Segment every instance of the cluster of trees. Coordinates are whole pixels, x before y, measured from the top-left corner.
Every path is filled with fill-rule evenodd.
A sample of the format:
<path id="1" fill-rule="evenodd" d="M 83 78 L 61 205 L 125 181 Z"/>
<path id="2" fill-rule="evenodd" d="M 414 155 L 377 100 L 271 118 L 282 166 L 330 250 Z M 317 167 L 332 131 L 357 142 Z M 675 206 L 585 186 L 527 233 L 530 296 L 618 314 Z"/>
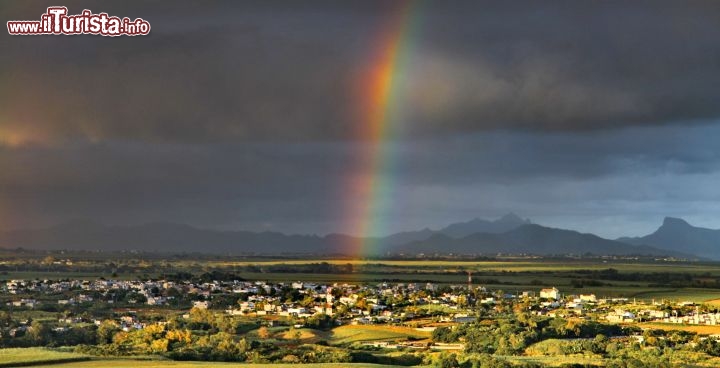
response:
<path id="1" fill-rule="evenodd" d="M 514 316 L 483 320 L 478 322 L 461 325 L 454 328 L 443 327 L 435 329 L 432 334 L 433 341 L 449 343 L 463 341 L 465 345 L 465 351 L 469 353 L 478 353 L 508 355 L 514 355 L 522 353 L 528 346 L 539 341 L 554 338 L 571 338 L 575 339 L 592 338 L 599 336 L 617 336 L 626 334 L 618 325 L 604 324 L 592 321 L 573 319 L 566 320 L 561 318 L 542 318 L 534 317 L 524 313 L 520 313 Z"/>
<path id="2" fill-rule="evenodd" d="M 595 356 L 604 358 L 604 367 L 615 368 L 648 368 L 653 367 L 668 368 L 679 364 L 701 363 L 710 356 L 720 356 L 720 340 L 702 337 L 693 332 L 652 329 L 641 330 L 635 327 L 621 328 L 616 325 L 604 324 L 592 321 L 555 318 L 545 318 L 530 316 L 521 313 L 515 318 L 504 317 L 484 320 L 451 328 L 445 327 L 434 330 L 431 338 L 437 342 L 454 342 L 463 341 L 465 345 L 465 353 L 460 355 L 444 354 L 434 363 L 438 367 L 517 367 L 497 356 L 521 355 L 542 356 Z M 581 364 L 568 363 L 567 367 L 585 367 Z M 528 368 L 534 364 L 527 363 Z"/>
<path id="3" fill-rule="evenodd" d="M 450 353 L 446 353 L 440 355 L 434 363 L 433 366 L 441 368 L 539 368 L 543 366 L 530 362 L 512 364 L 504 359 L 498 358 L 488 354 L 471 354 L 463 356 L 458 356 L 458 354 Z"/>
<path id="4" fill-rule="evenodd" d="M 354 269 L 353 265 L 349 263 L 345 264 L 333 264 L 326 262 L 317 262 L 319 263 L 297 264 L 270 264 L 261 266 L 253 265 L 248 265 L 239 267 L 245 272 L 252 273 L 306 273 L 329 274 L 344 274 L 353 273 Z"/>
<path id="5" fill-rule="evenodd" d="M 8 327 L 0 328 L 0 348 L 44 346 L 52 347 L 63 346 L 71 346 L 83 344 L 95 344 L 97 340 L 97 335 L 95 326 L 91 325 L 85 326 L 79 326 L 75 328 L 64 330 L 55 330 L 51 324 L 41 322 L 36 320 L 16 327 Z"/>
<path id="6" fill-rule="evenodd" d="M 720 279 L 716 279 L 709 273 L 697 274 L 693 274 L 685 272 L 626 272 L 624 273 L 612 268 L 601 270 L 582 270 L 569 272 L 569 277 L 575 277 L 583 279 L 583 281 L 598 280 L 626 281 L 637 282 L 646 282 L 649 286 L 674 287 L 690 287 L 713 288 L 720 288 Z M 604 286 L 602 285 L 595 285 L 586 282 L 585 286 Z"/>

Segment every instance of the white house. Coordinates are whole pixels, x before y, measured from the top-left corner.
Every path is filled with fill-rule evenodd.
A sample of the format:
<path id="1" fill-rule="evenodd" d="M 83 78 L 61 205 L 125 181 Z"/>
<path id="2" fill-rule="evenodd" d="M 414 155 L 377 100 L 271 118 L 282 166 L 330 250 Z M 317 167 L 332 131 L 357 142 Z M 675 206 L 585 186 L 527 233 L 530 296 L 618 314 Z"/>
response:
<path id="1" fill-rule="evenodd" d="M 193 303 L 193 307 L 195 308 L 202 309 L 208 309 L 210 302 L 208 301 L 194 301 Z"/>
<path id="2" fill-rule="evenodd" d="M 559 299 L 559 291 L 557 288 L 553 287 L 554 288 L 546 288 L 541 290 L 540 293 L 540 298 L 551 299 L 555 300 Z"/>

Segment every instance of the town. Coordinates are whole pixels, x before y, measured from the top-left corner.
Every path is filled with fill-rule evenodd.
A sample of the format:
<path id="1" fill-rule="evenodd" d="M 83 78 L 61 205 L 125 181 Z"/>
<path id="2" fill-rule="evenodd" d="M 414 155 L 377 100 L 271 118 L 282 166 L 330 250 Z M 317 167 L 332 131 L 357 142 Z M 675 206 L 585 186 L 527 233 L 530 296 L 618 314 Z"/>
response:
<path id="1" fill-rule="evenodd" d="M 436 322 L 475 322 L 479 311 L 522 302 L 530 313 L 538 316 L 590 318 L 617 323 L 648 322 L 712 325 L 720 323 L 720 313 L 700 312 L 700 305 L 689 301 L 672 304 L 658 300 L 649 301 L 624 298 L 599 298 L 594 294 L 563 295 L 556 287 L 511 294 L 486 289 L 482 286 L 466 285 L 449 285 L 406 283 L 383 283 L 375 285 L 341 284 L 322 284 L 309 282 L 271 283 L 260 281 L 216 281 L 199 283 L 162 280 L 133 281 L 115 280 L 8 280 L 2 288 L 2 293 L 26 296 L 6 302 L 8 308 L 22 309 L 71 310 L 73 306 L 106 305 L 121 310 L 136 307 L 186 306 L 202 309 L 221 309 L 229 315 L 263 317 L 283 317 L 301 319 L 321 314 L 337 318 L 338 324 L 366 324 L 399 323 L 418 325 Z M 123 329 L 144 327 L 147 323 L 119 315 L 118 322 L 133 321 L 123 325 Z M 82 318 L 69 318 L 58 322 L 80 322 Z M 93 319 L 93 323 L 99 324 L 101 320 Z"/>
<path id="2" fill-rule="evenodd" d="M 158 354 L 177 359 L 200 359 L 266 362 L 279 361 L 317 362 L 330 361 L 384 361 L 402 365 L 428 363 L 454 362 L 469 353 L 496 354 L 501 351 L 505 361 L 517 365 L 533 361 L 513 360 L 513 356 L 535 356 L 537 363 L 554 355 L 536 346 L 552 340 L 559 344 L 607 339 L 630 349 L 634 346 L 673 346 L 696 350 L 702 348 L 710 355 L 720 343 L 720 335 L 716 333 L 697 335 L 691 333 L 693 326 L 716 326 L 720 321 L 720 312 L 711 305 L 689 301 L 651 300 L 623 297 L 607 297 L 590 293 L 564 293 L 555 286 L 509 292 L 474 284 L 470 273 L 466 284 L 453 284 L 428 282 L 332 283 L 301 281 L 276 282 L 243 280 L 229 273 L 216 272 L 199 278 L 180 279 L 176 277 L 141 280 L 105 279 L 13 279 L 5 281 L 0 290 L 5 305 L 0 313 L 0 341 L 4 347 L 48 346 L 77 346 L 77 352 L 91 355 Z M 473 328 L 501 327 L 511 323 L 517 331 L 508 336 L 525 336 L 512 344 L 502 338 L 482 347 L 469 337 Z M 230 349 L 221 356 L 204 356 L 192 346 L 214 335 L 246 347 Z M 331 347 L 344 353 L 329 359 L 300 357 L 290 352 L 316 347 Z M 580 349 L 571 359 L 589 364 L 613 357 L 599 351 L 582 353 Z M 267 341 L 287 349 L 281 357 L 272 354 Z M 679 326 L 680 335 L 670 335 L 674 329 L 657 326 Z M 400 356 L 386 355 L 393 351 L 404 353 Z M 144 336 L 144 344 L 137 341 L 136 336 Z"/>

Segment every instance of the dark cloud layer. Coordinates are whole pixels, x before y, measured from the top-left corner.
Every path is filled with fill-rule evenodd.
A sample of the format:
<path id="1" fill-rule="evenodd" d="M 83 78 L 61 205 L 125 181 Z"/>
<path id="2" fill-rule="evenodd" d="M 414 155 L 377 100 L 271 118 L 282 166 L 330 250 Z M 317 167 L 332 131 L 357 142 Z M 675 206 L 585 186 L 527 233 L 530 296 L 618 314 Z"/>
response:
<path id="1" fill-rule="evenodd" d="M 693 127 L 633 128 L 606 132 L 562 133 L 519 133 L 497 132 L 450 138 L 394 142 L 395 170 L 389 174 L 391 204 L 379 212 L 389 223 L 388 229 L 407 229 L 445 224 L 478 216 L 493 217 L 510 210 L 559 226 L 570 223 L 585 230 L 618 235 L 634 231 L 627 225 L 614 232 L 604 228 L 595 229 L 579 220 L 631 218 L 649 229 L 665 215 L 684 215 L 707 224 L 720 200 L 714 185 L 720 177 L 720 149 L 715 141 L 720 134 L 720 126 L 716 124 Z M 217 228 L 327 233 L 342 230 L 346 208 L 366 198 L 356 198 L 346 184 L 349 175 L 358 175 L 351 164 L 356 157 L 373 148 L 365 144 L 314 143 L 210 144 L 169 144 L 124 142 L 93 144 L 85 142 L 63 147 L 6 149 L 0 152 L 0 215 L 6 228 L 45 225 L 76 218 L 90 218 L 110 223 L 141 223 L 149 221 L 173 221 Z"/>
<path id="2" fill-rule="evenodd" d="M 0 89 L 0 123 L 4 131 L 14 131 L 16 141 L 54 141 L 80 138 L 89 140 L 122 139 L 174 142 L 248 141 L 352 139 L 363 119 L 360 87 L 373 65 L 372 52 L 387 37 L 385 25 L 396 16 L 398 6 L 387 2 L 213 2 L 213 6 L 192 2 L 155 3 L 131 2 L 67 2 L 71 14 L 86 8 L 131 17 L 144 17 L 154 26 L 151 37 L 108 39 L 97 37 L 1 37 L 0 80 L 7 88 Z M 481 131 L 486 129 L 581 130 L 714 119 L 720 114 L 720 43 L 720 4 L 714 1 L 670 2 L 575 1 L 531 2 L 419 2 L 411 7 L 419 26 L 407 34 L 406 43 L 412 45 L 398 84 L 403 120 L 397 123 L 402 134 L 428 136 L 445 133 Z M 0 12 L 1 19 L 37 19 L 46 4 L 18 2 L 5 5 Z"/>
<path id="3" fill-rule="evenodd" d="M 356 165 L 373 147 L 357 140 L 356 131 L 365 122 L 362 87 L 374 65 L 373 55 L 402 4 L 394 1 L 265 1 L 63 2 L 73 14 L 84 9 L 149 20 L 153 27 L 151 36 L 110 38 L 86 36 L 12 37 L 0 31 L 0 229 L 44 226 L 80 217 L 121 224 L 154 221 L 174 221 L 215 228 L 324 233 L 343 230 L 347 208 L 362 200 L 346 188 L 349 176 L 369 175 Z M 720 199 L 713 185 L 720 180 L 720 124 L 720 3 L 713 1 L 665 1 L 441 2 L 424 1 L 411 5 L 417 28 L 409 28 L 405 44 L 411 46 L 397 75 L 396 120 L 388 150 L 395 153 L 388 196 L 393 202 L 379 210 L 390 230 L 412 229 L 514 211 L 543 223 L 616 236 L 650 231 L 664 215 L 684 216 L 700 225 L 720 227 L 716 220 Z M 38 19 L 44 8 L 58 3 L 17 1 L 0 4 L 0 20 Z"/>

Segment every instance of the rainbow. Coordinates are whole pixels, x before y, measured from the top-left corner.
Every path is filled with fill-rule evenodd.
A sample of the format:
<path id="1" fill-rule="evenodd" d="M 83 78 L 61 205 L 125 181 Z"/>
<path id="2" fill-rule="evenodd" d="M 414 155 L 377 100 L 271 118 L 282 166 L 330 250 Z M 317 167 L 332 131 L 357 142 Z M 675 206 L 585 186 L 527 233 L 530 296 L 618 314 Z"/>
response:
<path id="1" fill-rule="evenodd" d="M 345 249 L 345 253 L 360 257 L 380 251 L 371 237 L 376 234 L 384 234 L 386 222 L 382 215 L 392 202 L 391 198 L 394 183 L 395 145 L 392 140 L 401 121 L 402 108 L 399 99 L 402 81 L 407 74 L 407 64 L 419 24 L 419 13 L 420 1 L 407 0 L 399 2 L 390 20 L 383 28 L 380 38 L 375 42 L 376 48 L 371 54 L 371 66 L 361 83 L 361 119 L 355 136 L 367 147 L 362 149 L 349 186 L 351 192 L 349 198 L 353 199 L 348 215 L 350 232 L 357 235 Z"/>

